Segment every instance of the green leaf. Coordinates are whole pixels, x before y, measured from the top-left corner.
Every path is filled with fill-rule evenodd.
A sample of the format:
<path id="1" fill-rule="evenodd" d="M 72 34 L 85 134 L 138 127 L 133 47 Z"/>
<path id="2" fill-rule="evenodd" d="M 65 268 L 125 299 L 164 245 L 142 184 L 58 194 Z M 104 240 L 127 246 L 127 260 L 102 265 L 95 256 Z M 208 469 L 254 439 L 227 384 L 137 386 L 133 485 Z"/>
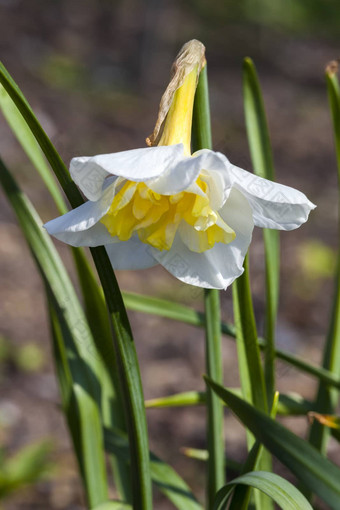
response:
<path id="1" fill-rule="evenodd" d="M 249 279 L 248 256 L 246 256 L 244 263 L 244 273 L 234 281 L 232 287 L 234 314 L 236 330 L 236 341 L 238 357 L 239 373 L 242 391 L 245 399 L 253 403 L 256 407 L 268 413 L 266 392 L 263 369 L 261 363 L 259 346 L 258 341 Z M 271 510 L 273 503 L 261 493 L 255 492 L 255 506 L 260 510 Z M 267 451 L 262 451 L 260 457 L 258 467 L 266 471 L 271 471 L 271 459 Z M 247 430 L 247 435 L 248 451 L 253 447 L 253 439 Z"/>
<path id="2" fill-rule="evenodd" d="M 58 186 L 49 168 L 38 144 L 30 129 L 13 101 L 4 88 L 0 84 L 0 108 L 10 127 L 32 163 L 39 173 L 57 206 L 60 213 L 63 214 L 67 212 L 67 208 Z"/>
<path id="3" fill-rule="evenodd" d="M 54 328 L 55 349 L 59 349 L 57 361 L 59 365 L 57 372 L 61 379 L 60 383 L 64 408 L 68 409 L 73 381 L 81 386 L 88 395 L 88 399 L 82 399 L 82 405 L 88 405 L 88 411 L 92 416 L 89 426 L 100 422 L 99 413 L 99 408 L 101 404 L 100 383 L 104 368 L 100 362 L 100 358 L 95 353 L 94 341 L 76 294 L 60 258 L 47 234 L 42 228 L 42 223 L 35 210 L 27 198 L 20 190 L 9 172 L 0 159 L 0 182 L 12 206 L 46 287 L 49 299 L 50 307 L 53 311 L 52 323 Z M 85 479 L 85 486 L 89 502 L 97 504 L 107 500 L 107 485 L 105 469 L 105 461 L 103 453 L 98 447 L 97 437 L 101 430 L 94 430 L 92 434 L 88 435 L 89 448 L 96 453 L 97 465 L 102 465 L 102 469 L 97 469 L 92 475 L 91 481 Z M 85 452 L 78 447 L 77 451 L 79 464 L 84 475 L 90 469 L 83 464 L 89 460 Z M 70 428 L 74 441 L 79 435 L 79 428 Z M 82 414 L 86 416 L 86 410 L 81 409 Z"/>
<path id="4" fill-rule="evenodd" d="M 207 473 L 207 507 L 211 508 L 213 500 L 218 489 L 223 486 L 225 479 L 223 414 L 222 404 L 213 392 L 207 387 L 206 393 L 207 416 L 207 438 L 208 450 Z M 204 289 L 205 318 L 205 357 L 207 374 L 215 380 L 222 383 L 223 377 L 220 314 L 220 306 L 219 291 L 215 289 Z M 202 149 L 212 149 L 212 144 L 207 69 L 206 65 L 200 74 L 196 92 L 193 113 L 193 152 Z"/>
<path id="5" fill-rule="evenodd" d="M 86 316 L 93 335 L 97 353 L 101 356 L 103 363 L 107 368 L 102 374 L 101 386 L 102 398 L 102 420 L 104 426 L 116 428 L 126 432 L 126 425 L 123 411 L 123 404 L 120 392 L 117 363 L 107 309 L 102 289 L 98 285 L 88 261 L 85 256 L 83 250 L 72 249 L 84 300 Z M 127 502 L 131 503 L 131 480 L 130 471 L 127 466 L 113 456 L 110 457 L 114 478 L 115 484 L 121 497 Z"/>
<path id="6" fill-rule="evenodd" d="M 252 402 L 254 406 L 264 411 L 268 411 L 262 364 L 261 366 L 260 352 L 257 339 L 257 334 L 250 287 L 248 263 L 248 257 L 246 257 L 244 264 L 244 272 L 233 284 L 233 299 L 237 346 L 239 361 L 239 368 L 242 391 L 246 400 Z"/>
<path id="7" fill-rule="evenodd" d="M 83 249 L 77 248 L 72 248 L 72 253 L 75 261 L 85 303 L 85 312 L 98 350 L 107 368 L 102 375 L 101 387 L 103 408 L 102 413 L 104 425 L 118 427 L 125 430 L 124 415 L 120 412 L 121 404 L 114 351 L 106 305 L 103 294 L 95 278 L 92 270 L 85 256 Z M 44 157 L 41 149 L 34 135 L 13 101 L 0 84 L 0 106 L 6 119 L 20 143 L 45 183 L 60 213 L 68 212 L 61 193 L 52 173 Z M 130 474 L 118 464 L 115 459 L 111 458 L 115 481 L 119 492 L 125 500 L 129 502 L 129 495 L 131 491 L 129 482 Z M 25 101 L 19 90 L 20 97 Z"/>
<path id="8" fill-rule="evenodd" d="M 338 252 L 333 303 L 326 342 L 324 349 L 322 367 L 328 370 L 336 376 L 340 377 L 340 259 L 339 255 L 340 245 L 340 222 L 338 219 Z M 333 123 L 334 136 L 338 167 L 338 209 L 340 212 L 340 109 L 340 92 L 338 80 L 333 70 L 326 71 L 326 77 L 329 102 Z M 336 409 L 339 398 L 339 392 L 327 386 L 320 380 L 315 403 L 315 411 L 324 414 L 334 414 Z M 316 421 L 314 421 L 310 431 L 310 442 L 322 452 L 326 452 L 329 435 L 329 430 Z"/>
<path id="9" fill-rule="evenodd" d="M 251 493 L 251 486 L 240 486 L 235 489 L 232 500 L 230 506 L 230 510 L 244 510 L 248 509 Z M 257 469 L 259 462 L 263 453 L 263 446 L 259 440 L 256 440 L 248 455 L 241 472 L 241 475 L 254 471 Z M 278 408 L 279 394 L 277 391 L 274 395 L 271 412 L 271 416 L 275 418 Z"/>
<path id="10" fill-rule="evenodd" d="M 110 314 L 110 318 L 115 334 L 115 346 L 117 362 L 119 369 L 124 406 L 129 426 L 128 430 L 131 444 L 133 495 L 136 504 L 143 510 L 148 510 L 151 506 L 152 497 L 149 465 L 147 429 L 142 388 L 137 357 L 129 323 L 120 291 L 115 275 L 104 247 L 91 248 L 92 254 L 104 292 Z M 61 158 L 46 134 L 41 127 L 27 102 L 3 65 L 0 64 L 0 82 L 12 99 L 31 130 L 52 168 L 72 206 L 76 207 L 84 202 L 81 195 L 71 178 Z"/>
<path id="11" fill-rule="evenodd" d="M 102 504 L 98 506 L 90 510 L 132 510 L 132 506 L 127 503 L 126 503 L 119 501 L 108 501 Z"/>
<path id="12" fill-rule="evenodd" d="M 175 407 L 194 406 L 206 403 L 206 392 L 188 391 L 190 392 L 184 392 L 164 397 L 154 398 L 156 399 L 147 400 L 145 403 L 146 408 Z"/>
<path id="13" fill-rule="evenodd" d="M 202 510 L 202 506 L 198 503 L 187 485 L 179 475 L 167 464 L 150 452 L 150 464 L 152 480 L 160 490 L 175 506 L 178 510 Z M 128 462 L 129 458 L 129 445 L 126 436 L 120 432 L 111 429 L 105 429 L 104 433 L 105 447 L 106 451 L 113 453 Z"/>
<path id="14" fill-rule="evenodd" d="M 312 510 L 311 506 L 307 500 L 296 487 L 294 487 L 291 483 L 279 476 L 273 473 L 259 471 L 255 471 L 240 476 L 229 483 L 218 492 L 214 506 L 214 510 L 221 510 L 225 509 L 229 498 L 236 485 L 245 485 L 259 490 L 268 496 L 284 510 Z"/>
<path id="15" fill-rule="evenodd" d="M 230 408 L 240 420 L 271 453 L 290 469 L 293 474 L 308 488 L 317 494 L 334 510 L 339 509 L 340 493 L 339 481 L 340 477 L 340 469 L 319 453 L 315 448 L 261 411 L 257 409 L 226 389 L 210 380 L 206 381 Z"/>
<path id="16" fill-rule="evenodd" d="M 115 349 L 128 430 L 130 446 L 133 500 L 134 505 L 142 510 L 149 510 L 152 505 L 151 480 L 149 458 L 148 440 L 143 391 L 139 368 L 137 355 L 130 326 L 118 284 L 113 270 L 105 250 L 101 248 L 90 248 L 92 253 L 103 288 L 115 335 Z"/>
<path id="17" fill-rule="evenodd" d="M 23 487 L 36 482 L 42 478 L 48 471 L 51 465 L 50 456 L 52 449 L 52 444 L 50 440 L 45 440 L 36 444 L 29 445 L 23 448 L 10 459 L 1 459 L 0 478 L 0 499 L 4 498 Z"/>
<path id="18" fill-rule="evenodd" d="M 76 450 L 80 453 L 78 455 L 82 460 L 80 466 L 89 497 L 89 503 L 90 507 L 97 505 L 107 498 L 108 494 L 104 453 L 104 445 L 101 421 L 96 403 L 90 395 L 78 384 L 73 384 L 72 393 L 67 406 L 66 414 L 72 431 L 78 433 L 73 438 Z"/>
<path id="19" fill-rule="evenodd" d="M 143 313 L 151 314 L 178 321 L 198 327 L 204 327 L 205 321 L 205 314 L 184 305 L 167 300 L 128 292 L 123 292 L 124 303 L 127 309 Z M 281 349 L 275 349 L 275 356 L 285 362 L 312 376 L 324 381 L 327 385 L 340 388 L 340 378 L 336 376 L 329 371 L 312 364 L 297 356 Z M 233 325 L 222 322 L 221 327 L 222 332 L 234 339 L 236 334 L 235 329 Z M 261 350 L 265 349 L 266 344 L 265 340 L 259 337 L 258 344 Z"/>
<path id="20" fill-rule="evenodd" d="M 272 154 L 269 134 L 261 90 L 255 67 L 251 59 L 247 57 L 244 61 L 243 70 L 244 104 L 247 132 L 254 172 L 261 177 L 271 180 L 275 180 Z M 279 285 L 279 232 L 271 229 L 263 229 L 265 253 L 266 287 L 265 336 L 266 340 L 265 357 L 265 379 L 267 392 L 268 406 L 271 406 L 275 389 L 275 331 L 278 305 Z"/>
<path id="21" fill-rule="evenodd" d="M 128 292 L 123 292 L 124 303 L 127 309 L 143 313 L 151 314 L 174 320 L 176 320 L 198 327 L 204 327 L 205 321 L 205 314 L 204 314 L 184 305 L 167 300 Z M 307 362 L 303 359 L 288 352 L 280 349 L 275 349 L 275 356 L 285 362 L 323 381 L 328 385 L 340 388 L 340 379 L 329 371 Z M 235 326 L 222 322 L 221 327 L 222 332 L 234 339 L 235 337 Z M 258 343 L 261 350 L 265 349 L 266 343 L 264 339 L 258 337 Z"/>
<path id="22" fill-rule="evenodd" d="M 25 121 L 27 125 L 36 139 L 64 190 L 66 195 L 74 208 L 83 203 L 81 195 L 71 178 L 60 156 L 39 123 L 30 106 L 17 85 L 9 74 L 4 65 L 0 62 L 0 82 L 3 87 L 12 100 Z"/>
<path id="23" fill-rule="evenodd" d="M 147 409 L 167 407 L 182 407 L 202 405 L 206 403 L 206 396 L 205 392 L 190 391 L 188 392 L 183 392 L 159 398 L 147 400 L 145 403 Z M 305 399 L 300 395 L 296 393 L 291 393 L 289 394 L 280 394 L 277 409 L 277 414 L 287 416 L 307 415 L 313 408 L 313 403 Z M 241 396 L 242 393 L 240 389 L 232 389 L 228 389 L 237 395 Z"/>

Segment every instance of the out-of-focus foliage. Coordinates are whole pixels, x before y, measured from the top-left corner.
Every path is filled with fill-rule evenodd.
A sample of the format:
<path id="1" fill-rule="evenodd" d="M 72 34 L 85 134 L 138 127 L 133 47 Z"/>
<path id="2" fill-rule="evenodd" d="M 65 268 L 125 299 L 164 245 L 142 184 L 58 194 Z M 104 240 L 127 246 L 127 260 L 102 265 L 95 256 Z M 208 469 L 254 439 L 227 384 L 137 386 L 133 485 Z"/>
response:
<path id="1" fill-rule="evenodd" d="M 50 441 L 46 440 L 41 442 L 27 446 L 22 449 L 13 456 L 9 458 L 5 458 L 4 451 L 0 451 L 1 458 L 0 477 L 0 499 L 6 498 L 12 493 L 28 485 L 35 483 L 47 475 L 52 466 L 49 458 L 52 448 Z"/>
<path id="2" fill-rule="evenodd" d="M 335 15 L 339 8 L 339 3 L 335 0 L 301 0 L 297 2 L 294 0 L 277 0 L 274 2 L 270 0 L 246 0 L 242 2 L 236 2 L 229 0 L 222 2 L 218 0 L 213 0 L 208 3 L 203 0 L 189 0 L 189 4 L 196 10 L 199 15 L 205 18 L 206 22 L 214 24 L 218 27 L 226 23 L 234 22 L 238 22 L 242 23 L 246 20 L 250 23 L 274 29 L 283 29 L 290 32 L 295 32 L 308 34 L 317 33 L 330 36 L 336 36 L 339 32 L 339 24 Z"/>

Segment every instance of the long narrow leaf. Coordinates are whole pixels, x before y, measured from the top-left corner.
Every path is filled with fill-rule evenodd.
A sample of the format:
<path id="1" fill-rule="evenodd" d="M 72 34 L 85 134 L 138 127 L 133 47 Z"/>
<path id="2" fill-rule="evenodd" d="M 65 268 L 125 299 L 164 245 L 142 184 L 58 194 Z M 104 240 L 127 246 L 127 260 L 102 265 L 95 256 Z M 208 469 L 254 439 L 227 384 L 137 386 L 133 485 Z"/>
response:
<path id="1" fill-rule="evenodd" d="M 57 206 L 60 213 L 63 214 L 67 212 L 67 208 L 58 186 L 48 167 L 46 161 L 36 140 L 26 122 L 13 101 L 4 88 L 0 85 L 0 108 L 9 125 L 32 163 L 39 173 Z"/>
<path id="2" fill-rule="evenodd" d="M 132 506 L 127 503 L 119 501 L 108 501 L 92 509 L 93 510 L 132 510 Z"/>
<path id="3" fill-rule="evenodd" d="M 124 303 L 127 309 L 143 313 L 152 314 L 162 317 L 178 321 L 198 327 L 204 327 L 206 315 L 187 306 L 164 299 L 157 298 L 129 292 L 123 292 Z M 329 371 L 311 363 L 291 353 L 279 349 L 275 349 L 275 357 L 285 362 L 314 377 L 318 378 L 326 384 L 333 387 L 340 388 L 340 378 L 336 376 Z M 222 321 L 221 326 L 222 333 L 229 336 L 234 339 L 235 337 L 235 327 Z M 261 350 L 265 349 L 266 343 L 264 339 L 258 337 L 258 345 Z"/>
<path id="4" fill-rule="evenodd" d="M 0 61 L 0 82 L 3 87 L 11 98 L 33 134 L 50 164 L 65 193 L 74 208 L 84 202 L 76 186 L 73 182 L 61 158 L 40 124 L 33 112 L 29 104 L 3 64 Z"/>
<path id="5" fill-rule="evenodd" d="M 327 338 L 324 350 L 323 361 L 322 366 L 340 378 L 340 262 L 339 258 L 340 252 L 340 219 L 338 222 L 338 259 L 335 280 L 335 286 L 333 303 Z M 326 75 L 329 101 L 333 123 L 335 144 L 338 167 L 338 209 L 340 212 L 340 92 L 338 80 L 333 68 L 327 68 Z M 315 410 L 323 414 L 333 414 L 336 409 L 339 396 L 339 392 L 326 386 L 320 380 L 315 405 Z M 329 436 L 329 430 L 316 421 L 314 421 L 310 433 L 310 442 L 324 453 L 326 451 L 327 443 Z"/>
<path id="6" fill-rule="evenodd" d="M 263 492 L 279 505 L 284 510 L 312 510 L 311 506 L 305 497 L 291 483 L 279 476 L 273 473 L 255 471 L 242 475 L 235 479 L 220 490 L 216 497 L 214 508 L 214 510 L 224 510 L 227 506 L 228 501 L 232 492 L 237 485 L 245 485 L 259 490 Z"/>
<path id="7" fill-rule="evenodd" d="M 206 400 L 206 396 L 205 392 L 189 391 L 191 392 L 184 392 L 164 397 L 148 400 L 145 402 L 146 408 L 178 407 L 195 406 L 205 404 Z M 294 393 L 292 394 L 280 394 L 277 406 L 277 414 L 287 416 L 307 415 L 313 408 L 313 403 L 305 399 L 300 395 Z M 241 396 L 242 392 L 238 389 L 232 389 L 233 393 Z"/>
<path id="8" fill-rule="evenodd" d="M 269 133 L 260 86 L 255 67 L 251 59 L 245 58 L 243 68 L 244 106 L 248 138 L 254 171 L 256 174 L 269 180 L 274 180 L 274 168 Z M 279 284 L 279 231 L 268 229 L 263 229 L 265 253 L 266 283 L 266 298 L 265 331 L 266 344 L 265 353 L 265 379 L 267 392 L 268 406 L 271 406 L 275 389 L 275 329 L 278 304 Z"/>
<path id="9" fill-rule="evenodd" d="M 108 373 L 111 377 L 111 381 L 106 372 L 103 372 L 101 386 L 103 407 L 102 412 L 103 423 L 108 426 L 117 427 L 125 430 L 124 418 L 120 412 L 121 406 L 115 359 L 109 321 L 104 297 L 95 278 L 92 270 L 85 256 L 83 249 L 79 248 L 72 248 L 72 253 L 74 258 L 85 303 L 85 311 L 98 351 L 107 367 Z M 1 85 L 0 87 L 0 107 L 12 130 L 46 185 L 60 213 L 67 213 L 67 207 L 58 186 L 39 145 L 31 130 L 12 99 Z M 113 457 L 111 460 L 114 473 L 114 477 L 119 493 L 128 502 L 131 493 L 129 481 L 130 476 L 125 467 L 120 466 Z"/>
<path id="10" fill-rule="evenodd" d="M 249 281 L 248 258 L 247 256 L 244 265 L 244 272 L 233 284 L 233 300 L 236 331 L 236 339 L 238 352 L 241 386 L 246 399 L 254 404 L 254 406 L 262 410 L 267 411 L 267 404 L 263 372 L 260 357 L 260 352 L 257 339 L 257 334 Z"/>
<path id="11" fill-rule="evenodd" d="M 334 510 L 339 509 L 340 493 L 340 469 L 323 456 L 311 445 L 265 414 L 226 389 L 208 379 L 208 383 L 220 397 L 230 408 L 245 426 L 254 434 L 256 438 L 264 444 L 267 449 L 292 471 L 298 479 L 317 494 Z"/>
<path id="12" fill-rule="evenodd" d="M 86 447 L 92 450 L 90 458 L 84 448 L 85 443 L 80 444 L 76 449 L 81 470 L 84 477 L 88 500 L 90 504 L 98 504 L 107 499 L 107 486 L 105 460 L 101 447 L 102 443 L 100 439 L 102 433 L 100 424 L 99 407 L 101 403 L 99 387 L 102 370 L 99 359 L 91 354 L 91 346 L 93 349 L 93 339 L 73 288 L 62 263 L 54 247 L 45 231 L 41 227 L 41 221 L 33 207 L 28 200 L 19 189 L 14 180 L 0 159 L 0 182 L 13 208 L 45 284 L 56 314 L 54 318 L 59 320 L 65 344 L 60 360 L 67 363 L 68 371 L 64 370 L 61 386 L 66 411 L 71 397 L 69 378 L 83 388 L 88 398 L 82 398 L 79 407 L 79 412 L 89 416 L 88 430 L 92 430 L 87 436 L 87 442 Z M 78 423 L 71 430 L 73 439 L 80 437 Z M 91 461 L 98 468 L 93 472 L 86 464 Z M 91 473 L 91 481 L 87 478 Z"/>
<path id="13" fill-rule="evenodd" d="M 103 405 L 102 408 L 102 420 L 104 426 L 116 428 L 126 432 L 126 425 L 123 411 L 123 404 L 120 392 L 120 385 L 118 377 L 117 362 L 113 344 L 108 313 L 103 293 L 96 280 L 83 251 L 78 249 L 72 249 L 84 300 L 86 316 L 91 329 L 96 347 L 96 351 L 93 355 L 100 355 L 105 366 L 106 370 L 102 372 L 101 388 Z M 112 456 L 110 458 L 113 471 L 114 479 L 118 492 L 125 502 L 131 503 L 132 492 L 131 488 L 130 471 L 125 463 L 121 463 L 116 457 Z"/>
<path id="14" fill-rule="evenodd" d="M 251 495 L 251 486 L 245 486 L 247 487 L 241 486 L 236 487 L 233 496 L 229 510 L 247 510 L 249 503 Z M 262 455 L 263 451 L 263 446 L 259 440 L 256 440 L 251 450 L 250 451 L 241 471 L 241 475 L 249 473 L 256 470 L 260 459 Z M 277 413 L 279 398 L 278 392 L 276 392 L 273 401 L 270 416 L 275 419 Z"/>
<path id="15" fill-rule="evenodd" d="M 77 433 L 73 438 L 75 446 L 79 453 L 82 460 L 81 466 L 83 473 L 83 477 L 86 483 L 86 489 L 89 496 L 89 506 L 93 507 L 103 502 L 108 496 L 108 492 L 105 461 L 103 453 L 104 449 L 104 444 L 101 421 L 96 402 L 82 386 L 77 383 L 73 385 L 72 391 L 67 408 L 67 416 L 71 430 Z"/>
<path id="16" fill-rule="evenodd" d="M 201 506 L 196 500 L 190 489 L 181 477 L 175 472 L 173 468 L 164 462 L 152 453 L 150 453 L 150 464 L 152 480 L 155 484 L 167 497 L 175 506 L 178 510 L 202 510 Z M 110 429 L 105 429 L 104 435 L 106 451 L 113 453 L 118 456 L 126 462 L 129 460 L 129 445 L 125 435 L 117 431 Z"/>
<path id="17" fill-rule="evenodd" d="M 135 508 L 148 509 L 152 506 L 151 483 L 149 465 L 147 428 L 144 407 L 144 402 L 137 357 L 130 327 L 121 295 L 112 267 L 104 247 L 91 248 L 92 254 L 103 288 L 110 314 L 110 318 L 115 334 L 115 348 L 122 389 L 124 396 L 123 400 L 129 429 L 129 435 L 131 444 L 133 493 Z M 71 178 L 61 158 L 34 115 L 30 107 L 15 83 L 1 63 L 0 68 L 0 82 L 12 99 L 26 121 L 52 168 L 72 206 L 76 207 L 84 202 L 81 195 Z"/>

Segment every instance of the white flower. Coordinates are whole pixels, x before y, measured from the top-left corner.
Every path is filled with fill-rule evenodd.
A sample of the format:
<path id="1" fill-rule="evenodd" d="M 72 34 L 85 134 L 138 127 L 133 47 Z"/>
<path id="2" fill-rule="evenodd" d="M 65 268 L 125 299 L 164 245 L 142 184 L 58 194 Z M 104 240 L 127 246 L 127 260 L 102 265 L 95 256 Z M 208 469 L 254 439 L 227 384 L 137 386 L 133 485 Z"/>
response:
<path id="1" fill-rule="evenodd" d="M 159 263 L 178 279 L 189 284 L 207 288 L 227 288 L 243 271 L 243 262 L 250 243 L 254 226 L 287 230 L 295 229 L 307 220 L 310 210 L 315 207 L 304 194 L 292 188 L 275 183 L 256 176 L 231 164 L 223 154 L 203 149 L 190 156 L 185 156 L 183 144 L 168 146 L 151 147 L 92 157 L 74 158 L 71 162 L 70 172 L 73 179 L 89 200 L 79 207 L 45 225 L 48 232 L 60 240 L 73 246 L 92 246 L 105 245 L 114 269 L 138 269 L 150 267 Z"/>
<path id="2" fill-rule="evenodd" d="M 250 243 L 254 226 L 290 230 L 298 227 L 307 220 L 309 213 L 315 206 L 299 191 L 258 177 L 231 164 L 223 154 L 204 149 L 190 155 L 191 124 L 194 99 L 198 75 L 205 64 L 204 46 L 197 41 L 190 41 L 182 49 L 175 62 L 173 77 L 162 98 L 157 122 L 153 133 L 147 140 L 149 145 L 157 146 L 98 156 L 73 158 L 70 168 L 71 176 L 89 201 L 79 207 L 45 225 L 49 233 L 60 240 L 73 246 L 92 246 L 105 245 L 114 269 L 141 269 L 160 264 L 181 281 L 200 287 L 226 289 L 243 271 L 243 262 Z"/>

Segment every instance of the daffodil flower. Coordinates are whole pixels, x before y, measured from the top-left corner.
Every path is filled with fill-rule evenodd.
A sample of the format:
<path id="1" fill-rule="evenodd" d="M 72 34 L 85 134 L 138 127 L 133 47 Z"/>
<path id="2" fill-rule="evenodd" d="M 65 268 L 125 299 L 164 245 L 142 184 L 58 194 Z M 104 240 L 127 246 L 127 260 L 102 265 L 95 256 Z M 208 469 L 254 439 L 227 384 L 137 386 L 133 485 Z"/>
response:
<path id="1" fill-rule="evenodd" d="M 243 271 L 243 264 L 252 236 L 254 226 L 286 230 L 295 229 L 307 220 L 310 210 L 315 207 L 304 194 L 292 188 L 266 180 L 233 165 L 222 153 L 202 149 L 190 155 L 190 140 L 193 104 L 198 76 L 205 63 L 203 44 L 193 41 L 184 46 L 175 63 L 174 75 L 161 101 L 159 116 L 154 132 L 148 140 L 150 147 L 91 157 L 72 158 L 70 169 L 71 176 L 88 200 L 81 206 L 45 224 L 47 231 L 58 239 L 73 246 L 105 246 L 114 269 L 141 269 L 160 264 L 181 281 L 199 287 L 226 289 Z"/>

